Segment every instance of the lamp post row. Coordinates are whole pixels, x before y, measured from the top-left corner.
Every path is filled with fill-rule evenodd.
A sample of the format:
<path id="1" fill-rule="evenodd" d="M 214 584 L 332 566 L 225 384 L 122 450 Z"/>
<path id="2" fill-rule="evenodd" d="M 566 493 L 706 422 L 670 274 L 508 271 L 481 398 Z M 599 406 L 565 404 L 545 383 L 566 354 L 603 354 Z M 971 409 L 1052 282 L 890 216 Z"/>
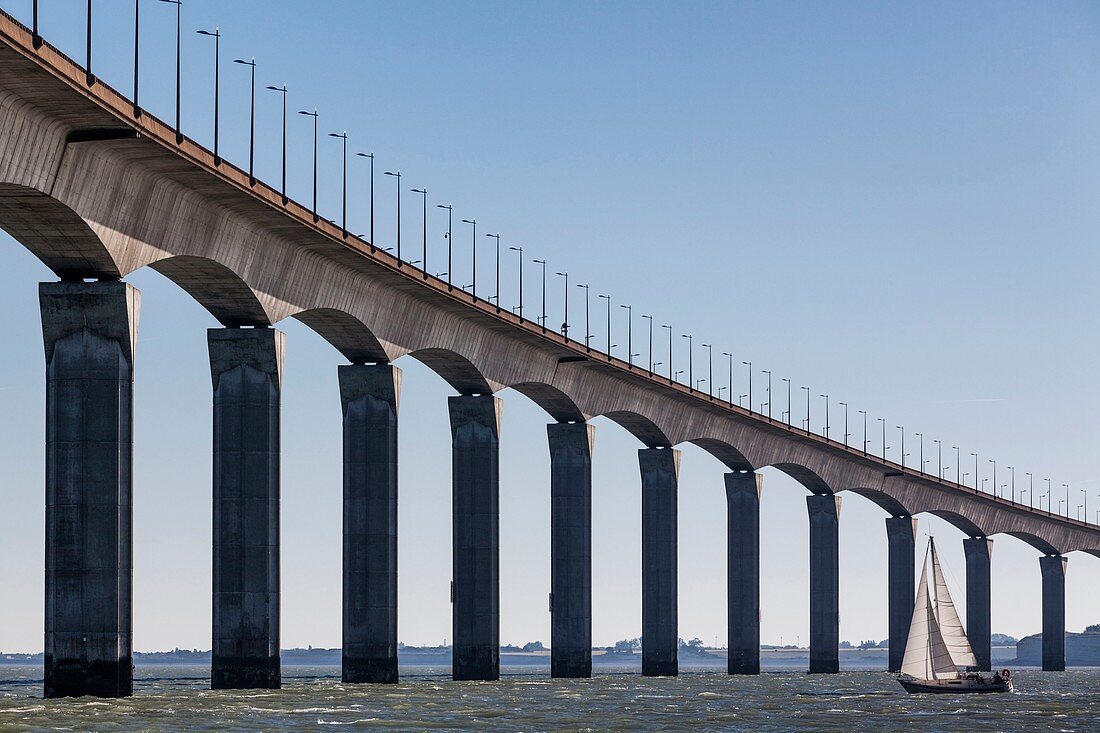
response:
<path id="1" fill-rule="evenodd" d="M 200 29 L 195 33 L 214 38 L 214 95 L 213 154 L 215 166 L 220 165 L 220 28 L 211 31 Z M 182 28 L 182 0 L 159 0 L 176 7 L 175 131 L 177 144 L 184 140 L 181 126 Z M 233 59 L 233 62 L 250 68 L 249 183 L 255 185 L 255 96 L 256 60 Z M 134 2 L 133 110 L 136 118 L 143 114 L 139 99 L 140 77 L 140 0 Z M 708 383 L 707 396 L 715 397 L 712 344 L 702 344 L 708 351 L 708 378 L 695 383 L 693 372 L 693 338 L 691 334 L 682 334 L 688 342 L 688 389 L 695 392 L 704 380 Z M 289 200 L 286 193 L 287 127 L 287 86 L 266 86 L 282 96 L 281 185 L 280 191 L 284 204 Z M 313 147 L 312 210 L 314 221 L 318 221 L 318 164 L 317 155 L 318 111 L 299 110 L 299 114 L 313 118 Z M 342 141 L 342 179 L 341 228 L 343 237 L 347 237 L 347 136 L 347 131 L 327 134 Z M 96 82 L 93 70 L 93 0 L 86 0 L 86 77 L 89 87 Z M 425 280 L 429 275 L 427 231 L 427 188 L 415 188 L 410 191 L 422 195 L 422 255 L 419 262 Z M 373 152 L 354 154 L 370 160 L 370 213 L 369 246 L 375 252 L 374 205 L 375 156 Z M 396 179 L 397 226 L 396 231 L 396 254 L 399 265 L 403 262 L 401 238 L 401 175 L 399 171 L 383 173 Z M 448 287 L 452 287 L 453 253 L 452 204 L 438 204 L 437 208 L 448 210 L 447 244 L 448 250 L 446 275 Z M 1009 489 L 1011 501 L 1016 502 L 1015 467 L 1008 466 L 1012 479 L 1002 488 L 997 484 L 997 460 L 989 459 L 992 469 L 992 493 L 1002 499 L 1003 489 Z M 501 289 L 500 234 L 486 234 L 495 240 L 495 293 L 490 297 L 501 310 Z M 476 219 L 462 219 L 472 227 L 471 278 L 470 293 L 476 300 Z M 523 319 L 523 246 L 509 246 L 518 256 L 518 316 Z M 633 310 L 631 305 L 619 304 L 627 313 L 627 365 L 634 366 L 632 338 Z M 39 29 L 39 1 L 34 0 L 32 7 L 32 42 L 36 49 L 44 43 Z M 533 259 L 542 267 L 542 306 L 537 322 L 546 329 L 546 260 Z M 615 346 L 612 342 L 611 295 L 601 294 L 607 305 L 607 353 L 609 360 Z M 668 380 L 672 383 L 678 380 L 673 363 L 672 325 L 662 325 L 669 333 Z M 643 315 L 649 322 L 648 371 L 652 374 L 656 365 L 653 359 L 653 316 Z M 557 272 L 565 280 L 563 337 L 568 338 L 568 272 Z M 728 402 L 734 403 L 734 373 L 732 352 L 721 352 L 729 359 Z M 971 452 L 974 462 L 974 489 L 979 492 L 985 480 L 979 476 L 979 453 Z M 589 306 L 589 285 L 583 284 L 586 294 L 585 346 L 590 349 Z M 825 422 L 821 434 L 830 441 L 829 395 L 821 394 L 825 401 Z M 752 383 L 752 361 L 742 361 L 748 368 L 748 411 L 753 412 Z M 811 432 L 810 388 L 803 385 L 806 395 L 805 431 Z M 766 408 L 769 419 L 772 415 L 771 370 L 762 370 L 768 377 Z M 898 425 L 901 435 L 899 464 L 906 467 L 905 427 Z M 924 434 L 916 433 L 920 440 L 919 471 L 925 474 Z M 882 460 L 887 461 L 886 420 L 877 417 L 882 426 Z M 943 480 L 942 442 L 934 439 L 937 446 L 938 463 L 937 478 Z M 867 412 L 860 410 L 864 420 L 863 453 L 868 454 Z M 953 446 L 956 453 L 956 483 L 961 483 L 960 448 Z M 784 378 L 788 386 L 786 421 L 791 426 L 790 379 Z M 1082 490 L 1082 504 L 1077 506 L 1087 523 L 1087 492 Z M 1066 493 L 1064 502 L 1068 519 L 1071 505 L 1069 483 L 1063 483 Z M 1028 492 L 1030 505 L 1034 507 L 1033 473 L 1028 472 L 1029 481 Z M 841 402 L 845 409 L 844 445 L 849 440 L 847 403 Z M 1051 481 L 1047 478 L 1047 512 L 1051 511 Z"/>

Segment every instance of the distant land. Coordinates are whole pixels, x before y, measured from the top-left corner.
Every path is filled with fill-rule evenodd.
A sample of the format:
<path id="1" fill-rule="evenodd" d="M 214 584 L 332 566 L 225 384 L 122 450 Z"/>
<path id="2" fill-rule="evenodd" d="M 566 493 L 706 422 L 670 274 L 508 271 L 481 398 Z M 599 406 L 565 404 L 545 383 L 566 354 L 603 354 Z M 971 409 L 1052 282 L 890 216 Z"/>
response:
<path id="1" fill-rule="evenodd" d="M 1066 666 L 1087 667 L 1100 667 L 1100 624 L 1087 627 L 1084 632 L 1067 632 L 1066 637 L 1065 660 Z M 1042 666 L 1042 640 L 1041 633 L 1022 638 L 1017 645 L 1017 657 L 1015 663 L 1022 666 Z"/>

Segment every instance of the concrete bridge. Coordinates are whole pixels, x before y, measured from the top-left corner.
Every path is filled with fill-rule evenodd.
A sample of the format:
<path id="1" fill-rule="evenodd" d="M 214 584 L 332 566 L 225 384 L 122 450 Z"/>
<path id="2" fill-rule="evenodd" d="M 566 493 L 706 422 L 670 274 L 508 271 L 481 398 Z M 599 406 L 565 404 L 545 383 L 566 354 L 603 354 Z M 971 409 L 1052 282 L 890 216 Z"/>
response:
<path id="1" fill-rule="evenodd" d="M 941 516 L 967 534 L 967 625 L 981 667 L 990 667 L 990 536 L 1008 533 L 1039 550 L 1043 581 L 1044 668 L 1064 668 L 1064 553 L 1078 550 L 1100 555 L 1100 530 L 914 470 L 750 411 L 597 351 L 429 275 L 348 233 L 188 139 L 109 88 L 8 16 L 0 14 L 0 226 L 53 270 L 60 280 L 40 285 L 47 382 L 45 694 L 119 696 L 131 693 L 131 545 L 132 387 L 140 297 L 125 277 L 149 266 L 184 288 L 224 326 L 208 332 L 213 408 L 213 688 L 279 686 L 279 434 L 283 334 L 273 326 L 293 316 L 333 344 L 349 363 L 339 366 L 344 446 L 343 676 L 346 681 L 392 682 L 397 679 L 396 597 L 397 425 L 401 375 L 392 360 L 409 354 L 440 374 L 456 391 L 448 401 L 453 440 L 453 675 L 457 680 L 498 677 L 498 453 L 501 403 L 494 393 L 510 386 L 546 409 L 552 471 L 552 676 L 588 676 L 591 671 L 591 417 L 606 416 L 638 437 L 642 501 L 643 675 L 677 674 L 677 444 L 693 442 L 726 464 L 730 673 L 759 672 L 759 504 L 761 467 L 777 467 L 806 486 L 810 528 L 810 672 L 838 671 L 838 527 L 842 491 L 856 492 L 888 511 L 890 666 L 899 667 L 914 599 L 915 515 Z"/>

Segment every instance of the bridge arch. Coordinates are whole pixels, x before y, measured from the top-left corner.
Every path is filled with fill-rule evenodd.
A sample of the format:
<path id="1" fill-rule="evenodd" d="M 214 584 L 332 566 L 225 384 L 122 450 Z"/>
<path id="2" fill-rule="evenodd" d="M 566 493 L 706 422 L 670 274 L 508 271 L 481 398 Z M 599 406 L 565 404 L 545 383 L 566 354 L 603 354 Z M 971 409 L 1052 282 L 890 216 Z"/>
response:
<path id="1" fill-rule="evenodd" d="M 801 464 L 792 462 L 776 462 L 768 465 L 785 473 L 796 480 L 812 493 L 817 494 L 831 494 L 835 493 L 832 487 L 820 476 L 816 472 Z"/>
<path id="2" fill-rule="evenodd" d="M 648 447 L 668 447 L 672 445 L 671 441 L 662 429 L 656 425 L 653 421 L 637 412 L 625 410 L 616 410 L 603 413 L 600 415 L 611 420 L 625 429 L 640 441 Z"/>
<path id="3" fill-rule="evenodd" d="M 1022 541 L 1046 555 L 1058 554 L 1062 554 L 1062 551 L 1056 548 L 1047 541 L 1031 533 L 1016 531 L 1007 531 L 1002 533 L 1011 536 Z"/>
<path id="4" fill-rule="evenodd" d="M 488 395 L 494 392 L 486 379 L 478 368 L 466 357 L 452 350 L 443 348 L 423 348 L 408 353 L 408 355 L 427 366 L 452 386 L 461 395 Z"/>
<path id="5" fill-rule="evenodd" d="M 582 411 L 568 395 L 554 386 L 540 382 L 531 381 L 510 385 L 510 388 L 525 396 L 544 410 L 555 420 L 559 422 L 583 422 L 587 419 Z"/>
<path id="6" fill-rule="evenodd" d="M 390 358 L 375 335 L 362 321 L 343 311 L 331 308 L 315 308 L 296 312 L 292 317 L 306 325 L 328 342 L 353 364 L 372 363 L 388 363 Z"/>
<path id="7" fill-rule="evenodd" d="M 902 504 L 898 499 L 880 489 L 876 489 L 864 487 L 852 487 L 840 490 L 859 495 L 869 500 L 887 512 L 892 516 L 907 516 L 912 514 L 907 507 Z"/>
<path id="8" fill-rule="evenodd" d="M 728 442 L 714 438 L 694 438 L 682 442 L 690 443 L 702 449 L 720 461 L 732 471 L 754 471 L 753 466 L 744 455 Z"/>
<path id="9" fill-rule="evenodd" d="M 979 537 L 986 536 L 986 532 L 969 518 L 955 512 L 944 510 L 929 510 L 926 512 L 919 511 L 915 513 L 927 513 L 944 520 L 964 533 L 969 537 Z"/>
<path id="10" fill-rule="evenodd" d="M 0 183 L 0 227 L 30 251 L 62 279 L 100 278 L 105 279 L 119 279 L 122 274 L 114 259 L 99 237 L 82 217 L 59 200 L 37 189 L 12 183 Z"/>
<path id="11" fill-rule="evenodd" d="M 148 266 L 171 280 L 194 298 L 224 326 L 271 326 L 271 320 L 252 288 L 235 272 L 227 266 L 208 258 L 190 255 L 177 255 L 150 262 Z"/>

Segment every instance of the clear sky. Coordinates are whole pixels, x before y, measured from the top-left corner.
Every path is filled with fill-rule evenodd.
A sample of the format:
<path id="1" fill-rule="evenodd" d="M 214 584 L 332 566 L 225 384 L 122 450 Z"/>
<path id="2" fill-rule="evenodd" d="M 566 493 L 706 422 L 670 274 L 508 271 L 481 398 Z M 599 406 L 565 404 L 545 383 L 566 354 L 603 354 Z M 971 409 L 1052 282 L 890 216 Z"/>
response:
<path id="1" fill-rule="evenodd" d="M 353 150 L 376 151 L 380 170 L 400 169 L 409 188 L 427 186 L 432 202 L 453 202 L 457 212 L 595 289 L 776 375 L 775 410 L 787 409 L 779 377 L 794 381 L 796 420 L 804 417 L 803 384 L 813 389 L 813 427 L 820 429 L 825 393 L 831 394 L 833 435 L 842 432 L 840 400 L 851 404 L 853 441 L 863 440 L 855 409 L 870 411 L 872 449 L 880 449 L 877 417 L 887 418 L 889 451 L 896 459 L 902 424 L 911 466 L 918 461 L 914 430 L 953 446 L 980 454 L 983 478 L 998 464 L 1052 480 L 1056 504 L 1068 482 L 1074 507 L 1087 489 L 1090 514 L 1100 507 L 1096 320 L 1100 183 L 1100 6 L 1089 3 L 747 3 L 321 2 L 184 0 L 184 129 L 208 146 L 212 137 L 212 43 L 195 29 L 222 30 L 222 155 L 247 164 L 247 70 L 231 60 L 257 57 L 257 174 L 278 184 L 280 107 L 268 84 L 289 86 L 289 194 L 309 202 L 311 126 L 294 111 L 318 109 L 321 133 L 348 131 Z M 143 292 L 135 393 L 134 627 L 137 650 L 210 646 L 210 384 L 204 334 L 215 320 L 167 279 L 146 269 L 126 278 Z M 289 320 L 283 405 L 283 645 L 339 646 L 341 468 L 338 353 L 305 326 Z M 41 650 L 43 605 L 43 358 L 35 287 L 51 273 L 8 235 L 0 234 L 0 304 L 6 327 L 0 375 L 0 651 Z M 399 634 L 406 644 L 439 643 L 450 636 L 450 471 L 445 383 L 420 363 L 402 358 Z M 501 455 L 501 640 L 549 642 L 549 503 L 545 413 L 522 396 L 506 390 Z M 635 439 L 613 423 L 597 418 L 594 476 L 594 642 L 604 644 L 640 634 L 640 501 Z M 680 489 L 680 635 L 725 643 L 725 512 L 720 463 L 691 445 L 684 447 Z M 807 643 L 807 491 L 780 472 L 766 469 L 762 513 L 762 640 Z M 841 639 L 886 636 L 885 513 L 864 498 L 845 494 L 841 518 Z M 992 630 L 1021 636 L 1040 631 L 1038 552 L 1011 537 L 994 538 Z M 173 116 L 174 7 L 142 0 L 142 103 L 165 121 Z M 132 93 L 132 2 L 101 0 L 95 4 L 95 72 L 127 95 Z M 1074 553 L 1069 560 L 1067 626 L 1075 631 L 1100 619 L 1100 559 Z M 84 58 L 83 0 L 42 0 L 42 33 L 75 58 Z M 320 142 L 321 208 L 328 217 L 339 216 L 339 143 L 324 136 Z M 923 515 L 920 530 L 934 532 L 957 589 L 964 576 L 959 531 Z M 352 159 L 350 228 L 366 231 L 366 167 Z M 377 226 L 379 244 L 393 243 L 393 180 L 379 176 Z M 429 234 L 434 262 L 441 263 L 446 219 L 433 214 Z M 31 0 L 0 0 L 0 6 L 29 23 Z M 505 263 L 505 305 L 514 305 L 515 260 Z M 534 267 L 527 269 L 528 304 L 540 288 Z M 409 217 L 403 236 L 420 239 L 419 217 Z M 560 291 L 553 287 L 551 323 L 560 323 Z M 467 253 L 468 229 L 457 229 L 456 247 Z"/>

